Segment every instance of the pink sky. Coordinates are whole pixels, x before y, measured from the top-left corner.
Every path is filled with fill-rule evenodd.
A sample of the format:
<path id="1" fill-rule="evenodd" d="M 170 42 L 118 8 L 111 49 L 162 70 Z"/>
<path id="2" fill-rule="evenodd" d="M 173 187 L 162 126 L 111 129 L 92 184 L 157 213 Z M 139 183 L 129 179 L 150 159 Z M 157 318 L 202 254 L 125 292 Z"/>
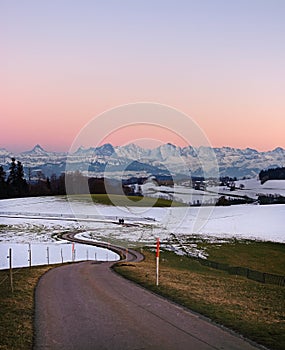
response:
<path id="1" fill-rule="evenodd" d="M 285 3 L 281 1 L 249 1 L 229 2 L 225 0 L 205 1 L 203 5 L 196 1 L 167 2 L 160 0 L 154 3 L 148 0 L 142 3 L 125 0 L 121 2 L 109 1 L 100 3 L 89 1 L 82 2 L 54 1 L 41 2 L 29 0 L 24 3 L 20 0 L 12 2 L 6 1 L 0 3 L 1 36 L 0 41 L 0 95 L 1 137 L 0 146 L 13 151 L 23 151 L 31 148 L 38 143 L 48 150 L 68 150 L 81 129 L 95 116 L 119 105 L 143 101 L 150 101 L 172 106 L 189 115 L 201 127 L 214 147 L 227 146 L 241 148 L 251 147 L 260 150 L 269 150 L 279 146 L 285 148 L 284 130 L 285 126 L 285 23 Z M 159 138 L 167 142 L 183 145 L 172 133 L 166 133 Z M 118 134 L 113 137 L 113 144 L 127 143 L 128 135 Z M 145 135 L 140 131 L 141 137 L 157 137 L 146 128 Z"/>

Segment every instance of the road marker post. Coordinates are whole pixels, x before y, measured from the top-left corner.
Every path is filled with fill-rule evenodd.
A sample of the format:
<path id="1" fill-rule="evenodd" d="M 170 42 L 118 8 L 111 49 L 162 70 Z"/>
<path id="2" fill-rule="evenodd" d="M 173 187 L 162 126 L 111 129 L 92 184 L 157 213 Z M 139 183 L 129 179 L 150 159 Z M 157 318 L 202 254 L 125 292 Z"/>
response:
<path id="1" fill-rule="evenodd" d="M 159 263 L 160 247 L 160 240 L 158 236 L 156 244 L 156 286 L 160 285 L 159 284 Z"/>

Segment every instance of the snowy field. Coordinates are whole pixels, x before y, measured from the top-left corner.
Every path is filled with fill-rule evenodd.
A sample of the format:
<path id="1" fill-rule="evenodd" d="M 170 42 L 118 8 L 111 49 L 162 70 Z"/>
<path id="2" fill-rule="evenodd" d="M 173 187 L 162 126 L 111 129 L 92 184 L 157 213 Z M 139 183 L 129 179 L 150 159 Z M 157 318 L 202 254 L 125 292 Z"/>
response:
<path id="1" fill-rule="evenodd" d="M 61 263 L 61 249 L 63 249 L 67 260 L 70 259 L 71 244 L 64 241 L 59 240 L 58 235 L 64 232 L 75 232 L 79 237 L 99 241 L 108 242 L 127 247 L 135 247 L 154 244 L 157 236 L 165 243 L 174 246 L 171 237 L 175 236 L 178 240 L 183 241 L 192 236 L 213 239 L 230 238 L 235 237 L 280 242 L 285 242 L 285 205 L 270 205 L 266 206 L 254 205 L 239 205 L 227 207 L 148 208 L 119 207 L 94 204 L 90 202 L 76 201 L 70 202 L 63 197 L 38 197 L 34 198 L 9 199 L 0 201 L 0 269 L 7 265 L 7 252 L 10 246 L 16 251 L 19 244 L 23 245 L 18 251 L 24 251 L 26 264 L 28 264 L 27 249 L 29 243 L 33 246 L 35 263 L 47 260 L 47 246 L 53 247 L 55 253 L 50 256 L 56 256 L 57 261 Z M 85 260 L 87 255 L 89 259 L 94 259 L 97 248 L 89 247 L 90 251 L 86 252 L 86 247 L 78 248 L 78 259 Z M 107 260 L 106 252 L 97 252 L 97 260 Z M 125 218 L 125 225 L 118 225 L 118 218 Z M 118 258 L 110 253 L 107 259 L 112 260 Z M 42 258 L 35 258 L 39 254 Z"/>
<path id="2" fill-rule="evenodd" d="M 158 186 L 151 182 L 147 182 L 141 186 L 142 192 L 144 195 L 158 198 L 173 199 L 177 201 L 189 204 L 195 204 L 199 203 L 208 204 L 214 204 L 221 195 L 225 196 L 229 198 L 233 198 L 237 196 L 247 196 L 257 201 L 259 195 L 270 195 L 268 194 L 285 196 L 285 180 L 271 180 L 267 181 L 263 184 L 257 179 L 251 179 L 239 180 L 235 182 L 236 187 L 235 191 L 231 191 L 229 187 L 223 186 L 209 186 L 204 190 L 196 190 L 190 187 L 176 185 L 175 187 L 163 186 Z"/>
<path id="3" fill-rule="evenodd" d="M 235 182 L 236 190 L 231 193 L 242 196 L 248 195 L 247 196 L 253 199 L 257 199 L 259 195 L 270 195 L 268 194 L 285 196 L 285 180 L 268 180 L 262 185 L 258 179 L 247 179 L 243 180 L 239 180 Z M 220 187 L 210 187 L 209 190 L 213 190 L 220 193 L 227 195 L 231 194 L 230 188 Z M 239 189 L 241 185 L 245 187 L 243 189 Z"/>

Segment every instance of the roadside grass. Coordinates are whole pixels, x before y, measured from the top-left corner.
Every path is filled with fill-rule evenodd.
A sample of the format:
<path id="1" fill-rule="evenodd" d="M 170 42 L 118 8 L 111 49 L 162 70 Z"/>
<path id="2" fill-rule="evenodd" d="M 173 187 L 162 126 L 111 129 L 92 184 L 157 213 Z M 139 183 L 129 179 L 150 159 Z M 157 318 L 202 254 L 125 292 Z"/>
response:
<path id="1" fill-rule="evenodd" d="M 189 238 L 183 243 L 188 244 L 197 244 L 197 248 L 208 254 L 208 259 L 216 262 L 228 264 L 231 266 L 245 267 L 262 272 L 274 274 L 285 275 L 285 244 L 274 242 L 269 242 L 253 240 L 230 238 L 232 239 L 223 239 L 222 243 L 218 240 L 214 242 L 206 238 L 202 239 L 194 236 Z"/>
<path id="2" fill-rule="evenodd" d="M 129 196 L 109 194 L 97 194 L 87 195 L 81 194 L 83 195 L 72 195 L 67 198 L 72 200 L 85 201 L 90 201 L 91 197 L 94 203 L 99 204 L 109 205 L 124 206 L 149 207 L 174 207 L 185 206 L 185 204 L 178 202 L 173 201 L 159 198 L 157 199 L 149 197 L 133 196 Z"/>
<path id="3" fill-rule="evenodd" d="M 56 265 L 51 265 L 49 266 L 44 266 L 28 268 L 24 268 L 13 270 L 14 292 L 12 296 L 9 281 L 9 270 L 0 270 L 0 350 L 21 350 L 32 349 L 33 341 L 33 329 L 34 307 L 34 289 L 39 279 L 43 274 Z"/>
<path id="4" fill-rule="evenodd" d="M 178 256 L 171 252 L 161 251 L 160 268 L 160 286 L 155 286 L 155 254 L 148 250 L 144 250 L 145 260 L 140 263 L 119 263 L 113 268 L 119 273 L 143 286 L 209 318 L 214 321 L 227 327 L 258 343 L 277 350 L 285 349 L 285 287 L 258 283 L 239 276 L 234 276 L 222 271 L 203 266 L 193 259 L 183 256 Z"/>
<path id="5" fill-rule="evenodd" d="M 234 266 L 246 267 L 263 272 L 282 275 L 285 275 L 285 244 L 271 242 L 245 241 L 240 241 L 236 240 L 219 246 L 212 243 L 206 250 L 209 254 L 208 260 L 211 260 L 228 264 Z"/>

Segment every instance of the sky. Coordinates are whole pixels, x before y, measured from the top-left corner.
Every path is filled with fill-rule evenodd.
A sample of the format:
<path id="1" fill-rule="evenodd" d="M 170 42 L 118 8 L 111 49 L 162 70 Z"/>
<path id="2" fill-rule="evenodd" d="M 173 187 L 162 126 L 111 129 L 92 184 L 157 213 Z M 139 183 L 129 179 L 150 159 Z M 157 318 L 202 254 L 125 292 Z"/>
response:
<path id="1" fill-rule="evenodd" d="M 251 147 L 263 151 L 285 146 L 284 130 L 285 122 L 285 0 L 241 0 L 237 1 L 219 0 L 100 0 L 0 0 L 0 107 L 1 129 L 0 146 L 14 152 L 27 150 L 38 144 L 50 151 L 67 151 L 79 133 L 95 117 L 118 106 L 144 101 L 167 105 L 179 110 L 194 120 L 214 147 L 229 146 L 239 148 Z M 115 146 L 126 142 L 126 136 L 115 132 L 112 142 Z M 163 142 L 180 143 L 169 133 L 159 136 Z M 148 127 L 144 133 L 140 131 L 142 137 L 148 137 Z"/>

